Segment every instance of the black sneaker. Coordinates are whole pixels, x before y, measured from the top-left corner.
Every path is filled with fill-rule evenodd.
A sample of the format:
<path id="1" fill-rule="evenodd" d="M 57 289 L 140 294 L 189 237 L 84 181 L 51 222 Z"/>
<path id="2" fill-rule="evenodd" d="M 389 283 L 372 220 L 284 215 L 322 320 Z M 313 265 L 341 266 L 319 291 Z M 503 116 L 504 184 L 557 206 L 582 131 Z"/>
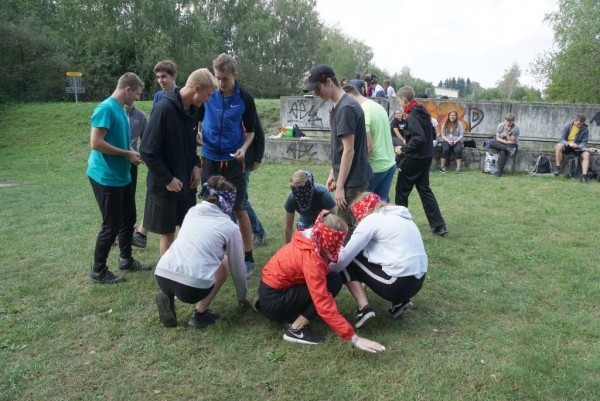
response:
<path id="1" fill-rule="evenodd" d="M 401 303 L 396 305 L 391 304 L 393 305 L 391 307 L 387 309 L 388 313 L 394 317 L 394 318 L 398 318 L 403 312 L 406 308 L 414 306 L 413 305 L 413 303 L 409 300 L 410 301 L 405 301 Z"/>
<path id="2" fill-rule="evenodd" d="M 206 310 L 203 314 L 194 309 L 191 318 L 188 322 L 189 325 L 200 328 L 204 328 L 209 326 L 215 324 L 220 317 L 221 316 L 217 314 L 213 314 L 210 310 Z"/>
<path id="3" fill-rule="evenodd" d="M 325 338 L 320 336 L 316 334 L 311 331 L 309 325 L 307 325 L 295 330 L 291 328 L 291 324 L 285 325 L 285 331 L 283 337 L 284 340 L 291 342 L 303 344 L 314 345 L 319 344 L 325 342 Z"/>
<path id="4" fill-rule="evenodd" d="M 138 261 L 133 258 L 131 258 L 126 262 L 124 264 L 122 260 L 119 261 L 119 270 L 133 270 L 148 271 L 152 269 L 152 267 L 151 266 L 143 265 Z"/>
<path id="5" fill-rule="evenodd" d="M 375 312 L 371 306 L 367 304 L 362 310 L 356 309 L 354 313 L 355 322 L 355 326 L 356 328 L 360 328 L 366 321 L 375 316 Z"/>
<path id="6" fill-rule="evenodd" d="M 164 293 L 161 292 L 156 295 L 156 303 L 158 308 L 158 312 L 159 318 L 164 327 L 177 327 L 177 321 L 174 303 L 174 298 L 170 298 Z"/>
<path id="7" fill-rule="evenodd" d="M 579 181 L 583 184 L 588 184 L 588 179 L 587 175 L 585 175 L 581 177 Z"/>
<path id="8" fill-rule="evenodd" d="M 431 230 L 431 231 L 434 235 L 438 235 L 442 236 L 447 234 L 448 232 L 448 231 L 445 225 L 442 225 Z"/>
<path id="9" fill-rule="evenodd" d="M 259 313 L 261 313 L 261 308 L 259 299 L 259 295 L 257 294 L 254 299 L 252 303 L 252 305 L 253 309 Z"/>
<path id="10" fill-rule="evenodd" d="M 499 178 L 502 177 L 502 173 L 500 172 L 496 172 L 492 174 L 494 175 L 494 176 Z"/>
<path id="11" fill-rule="evenodd" d="M 555 176 L 559 176 L 560 174 L 560 166 L 557 166 L 555 169 L 554 174 Z"/>
<path id="12" fill-rule="evenodd" d="M 116 276 L 106 268 L 101 272 L 96 272 L 92 269 L 90 276 L 91 281 L 95 283 L 106 284 L 113 284 L 121 282 L 126 281 L 124 277 Z"/>
<path id="13" fill-rule="evenodd" d="M 147 247 L 147 237 L 144 236 L 137 231 L 134 231 L 132 239 L 132 245 L 136 247 L 143 248 Z"/>

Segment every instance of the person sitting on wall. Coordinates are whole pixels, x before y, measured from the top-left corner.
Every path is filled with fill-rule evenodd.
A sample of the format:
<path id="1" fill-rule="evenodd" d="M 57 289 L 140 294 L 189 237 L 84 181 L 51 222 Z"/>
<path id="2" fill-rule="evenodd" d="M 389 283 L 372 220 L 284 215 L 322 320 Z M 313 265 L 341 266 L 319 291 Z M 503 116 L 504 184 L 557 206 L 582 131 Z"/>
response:
<path id="1" fill-rule="evenodd" d="M 520 132 L 520 128 L 514 123 L 515 117 L 512 113 L 508 113 L 505 118 L 504 122 L 498 125 L 495 138 L 490 143 L 490 148 L 495 149 L 499 151 L 498 170 L 494 175 L 501 178 L 509 153 L 512 157 L 518 148 L 518 143 Z"/>
<path id="2" fill-rule="evenodd" d="M 462 143 L 464 131 L 462 124 L 458 120 L 458 115 L 456 110 L 451 110 L 448 115 L 448 119 L 444 124 L 441 131 L 442 133 L 441 137 L 442 149 L 440 160 L 440 173 L 446 173 L 446 161 L 451 149 L 452 149 L 455 155 L 456 163 L 456 174 L 461 173 L 462 159 Z"/>
<path id="3" fill-rule="evenodd" d="M 585 123 L 586 119 L 586 115 L 578 114 L 574 121 L 568 123 L 562 128 L 558 143 L 556 147 L 556 151 L 555 155 L 556 159 L 556 169 L 554 173 L 555 177 L 560 175 L 560 166 L 563 154 L 575 153 L 575 155 L 582 158 L 582 177 L 580 178 L 580 182 L 586 184 L 588 183 L 588 179 L 587 175 L 589 166 L 589 153 L 586 148 L 589 137 L 589 132 L 588 127 Z"/>

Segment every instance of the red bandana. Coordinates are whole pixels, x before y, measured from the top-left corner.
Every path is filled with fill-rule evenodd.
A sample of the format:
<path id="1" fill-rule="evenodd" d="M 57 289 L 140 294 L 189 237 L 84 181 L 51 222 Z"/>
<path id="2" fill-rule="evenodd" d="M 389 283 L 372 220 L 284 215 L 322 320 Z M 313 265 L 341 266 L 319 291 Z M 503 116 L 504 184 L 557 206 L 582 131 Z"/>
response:
<path id="1" fill-rule="evenodd" d="M 408 114 L 411 109 L 419 103 L 415 100 L 412 100 L 405 108 L 405 114 Z"/>
<path id="2" fill-rule="evenodd" d="M 338 255 L 342 246 L 348 230 L 347 228 L 343 231 L 339 231 L 326 226 L 321 221 L 323 214 L 327 212 L 327 210 L 322 210 L 318 216 L 315 222 L 311 237 L 315 250 L 320 257 L 322 253 L 326 254 L 330 262 L 336 263 L 338 260 Z"/>
<path id="3" fill-rule="evenodd" d="M 371 212 L 380 202 L 381 204 L 381 199 L 378 195 L 371 193 L 362 199 L 351 206 L 351 210 L 357 221 L 360 222 L 364 216 Z"/>

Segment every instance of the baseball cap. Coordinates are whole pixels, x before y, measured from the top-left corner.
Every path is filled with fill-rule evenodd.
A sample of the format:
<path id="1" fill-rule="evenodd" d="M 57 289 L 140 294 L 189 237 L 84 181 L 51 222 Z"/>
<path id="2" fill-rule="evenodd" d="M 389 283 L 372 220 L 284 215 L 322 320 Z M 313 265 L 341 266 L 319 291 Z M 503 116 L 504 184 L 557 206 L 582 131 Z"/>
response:
<path id="1" fill-rule="evenodd" d="M 329 66 L 325 65 L 317 65 L 310 70 L 307 80 L 308 80 L 308 84 L 303 88 L 303 91 L 306 92 L 312 91 L 318 86 L 321 81 L 325 79 L 334 77 L 335 75 L 334 71 Z"/>

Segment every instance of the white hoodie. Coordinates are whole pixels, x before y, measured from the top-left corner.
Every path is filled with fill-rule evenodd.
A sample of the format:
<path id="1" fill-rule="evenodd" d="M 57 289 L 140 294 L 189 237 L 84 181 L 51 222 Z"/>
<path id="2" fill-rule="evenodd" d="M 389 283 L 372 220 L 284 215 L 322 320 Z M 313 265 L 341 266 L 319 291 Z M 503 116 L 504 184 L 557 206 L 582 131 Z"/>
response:
<path id="1" fill-rule="evenodd" d="M 413 275 L 417 278 L 421 278 L 427 271 L 428 261 L 421 235 L 407 208 L 403 206 L 387 205 L 378 211 L 368 215 L 359 223 L 347 245 L 341 250 L 337 263 L 329 265 L 331 271 L 339 272 L 346 268 L 349 264 L 361 251 L 370 263 L 381 265 L 383 271 L 392 277 L 404 277 Z"/>
<path id="2" fill-rule="evenodd" d="M 227 252 L 228 261 L 238 300 L 243 300 L 247 298 L 247 292 L 246 269 L 243 256 L 243 246 L 241 234 L 238 227 L 217 205 L 205 201 L 191 208 L 186 215 L 176 240 L 158 262 L 155 275 L 160 276 L 191 287 L 206 289 L 211 287 L 215 282 L 215 274 Z"/>

